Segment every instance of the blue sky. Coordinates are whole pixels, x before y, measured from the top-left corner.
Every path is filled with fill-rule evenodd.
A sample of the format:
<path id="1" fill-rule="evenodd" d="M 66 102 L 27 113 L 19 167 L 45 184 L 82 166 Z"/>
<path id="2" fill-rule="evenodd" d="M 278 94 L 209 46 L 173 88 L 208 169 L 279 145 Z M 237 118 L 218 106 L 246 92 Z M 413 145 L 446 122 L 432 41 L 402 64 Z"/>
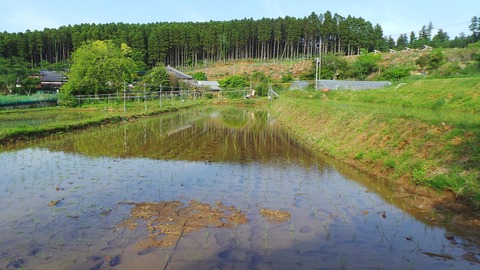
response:
<path id="1" fill-rule="evenodd" d="M 375 0 L 201 0 L 85 0 L 80 1 L 62 0 L 0 0 L 0 31 L 15 32 L 24 32 L 28 30 L 42 30 L 46 28 L 57 28 L 61 26 L 85 23 L 106 23 L 113 22 L 136 23 L 200 21 L 221 20 L 219 21 L 248 18 L 259 19 L 264 17 L 273 18 L 289 16 L 299 18 L 307 16 L 314 12 L 321 15 L 327 10 L 345 17 L 349 15 L 356 17 L 361 17 L 375 24 L 380 24 L 386 36 L 391 36 L 395 38 L 404 33 L 408 35 L 412 31 L 417 32 L 431 21 L 434 27 L 434 34 L 441 28 L 452 38 L 463 32 L 470 36 L 468 27 L 473 16 L 480 17 L 480 1 L 474 0 L 385 0 L 381 1 Z"/>

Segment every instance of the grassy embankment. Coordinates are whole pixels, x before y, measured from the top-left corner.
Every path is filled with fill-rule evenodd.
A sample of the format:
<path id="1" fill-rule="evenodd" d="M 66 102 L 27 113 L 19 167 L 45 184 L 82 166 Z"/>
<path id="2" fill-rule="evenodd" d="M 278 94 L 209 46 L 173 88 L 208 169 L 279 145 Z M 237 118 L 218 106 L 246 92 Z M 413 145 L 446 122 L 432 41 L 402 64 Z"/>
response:
<path id="1" fill-rule="evenodd" d="M 70 131 L 114 122 L 127 121 L 131 119 L 173 111 L 194 106 L 199 106 L 210 101 L 205 100 L 189 101 L 182 102 L 178 100 L 174 102 L 164 102 L 160 108 L 159 101 L 148 101 L 146 105 L 147 111 L 143 102 L 132 101 L 127 102 L 126 113 L 124 113 L 123 102 L 90 104 L 79 108 L 72 108 L 62 107 L 33 109 L 0 111 L 0 144 L 3 143 L 21 140 L 27 140 L 45 136 L 51 134 Z"/>
<path id="2" fill-rule="evenodd" d="M 368 91 L 294 92 L 286 93 L 271 105 L 271 110 L 276 114 L 278 119 L 284 123 L 305 143 L 320 151 L 352 165 L 389 182 L 401 190 L 424 186 L 440 191 L 449 191 L 457 197 L 480 208 L 480 78 L 457 78 L 410 81 L 395 90 L 397 85 L 385 89 Z"/>

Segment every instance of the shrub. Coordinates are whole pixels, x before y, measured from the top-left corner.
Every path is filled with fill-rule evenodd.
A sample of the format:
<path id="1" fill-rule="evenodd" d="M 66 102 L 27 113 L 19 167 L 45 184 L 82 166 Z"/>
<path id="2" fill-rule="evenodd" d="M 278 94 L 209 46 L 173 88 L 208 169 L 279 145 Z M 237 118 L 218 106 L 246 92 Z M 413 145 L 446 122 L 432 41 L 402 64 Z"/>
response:
<path id="1" fill-rule="evenodd" d="M 391 80 L 399 80 L 401 79 L 409 76 L 411 71 L 415 69 L 412 67 L 388 67 L 383 73 L 381 77 L 382 77 L 382 79 L 390 81 Z"/>
<path id="2" fill-rule="evenodd" d="M 348 68 L 348 64 L 347 60 L 343 56 L 343 54 L 339 54 L 327 53 L 322 59 L 322 63 L 321 67 L 320 78 L 327 79 L 340 79 L 345 78 Z"/>
<path id="3" fill-rule="evenodd" d="M 353 64 L 352 69 L 352 75 L 360 80 L 364 80 L 370 75 L 373 73 L 378 71 L 379 67 L 378 63 L 381 59 L 381 55 L 379 54 L 369 53 L 368 54 L 366 50 L 362 50 L 362 53 Z"/>
<path id="4" fill-rule="evenodd" d="M 287 83 L 293 81 L 293 77 L 291 73 L 284 75 L 281 77 L 281 83 Z"/>
<path id="5" fill-rule="evenodd" d="M 206 73 L 202 72 L 197 72 L 192 76 L 195 80 L 200 81 L 206 81 L 207 79 Z"/>
<path id="6" fill-rule="evenodd" d="M 434 50 L 427 54 L 424 54 L 417 58 L 415 62 L 418 65 L 423 69 L 426 70 L 435 70 L 439 68 L 445 61 L 445 56 L 443 52 L 441 50 L 437 49 L 438 50 Z"/>
<path id="7" fill-rule="evenodd" d="M 440 67 L 438 69 L 435 73 L 435 75 L 444 76 L 450 76 L 460 74 L 461 68 L 455 63 L 448 63 L 444 65 L 443 65 Z"/>
<path id="8" fill-rule="evenodd" d="M 235 75 L 228 77 L 220 81 L 219 82 L 219 83 L 222 88 L 229 89 L 241 88 L 246 87 L 248 86 L 248 82 L 246 78 L 242 76 L 238 75 Z"/>

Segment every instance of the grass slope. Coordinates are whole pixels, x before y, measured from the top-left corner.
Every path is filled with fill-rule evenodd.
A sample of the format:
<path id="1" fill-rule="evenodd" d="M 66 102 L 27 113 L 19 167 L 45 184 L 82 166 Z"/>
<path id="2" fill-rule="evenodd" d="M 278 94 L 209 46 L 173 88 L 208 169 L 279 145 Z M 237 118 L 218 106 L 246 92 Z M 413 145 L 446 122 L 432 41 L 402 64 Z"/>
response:
<path id="1" fill-rule="evenodd" d="M 436 79 L 407 82 L 396 89 L 396 85 L 383 90 L 359 91 L 333 91 L 326 93 L 316 91 L 304 92 L 288 92 L 270 106 L 278 118 L 287 125 L 301 140 L 318 150 L 355 166 L 398 185 L 419 185 L 452 192 L 457 196 L 480 207 L 480 114 L 480 78 L 461 78 L 457 79 Z"/>

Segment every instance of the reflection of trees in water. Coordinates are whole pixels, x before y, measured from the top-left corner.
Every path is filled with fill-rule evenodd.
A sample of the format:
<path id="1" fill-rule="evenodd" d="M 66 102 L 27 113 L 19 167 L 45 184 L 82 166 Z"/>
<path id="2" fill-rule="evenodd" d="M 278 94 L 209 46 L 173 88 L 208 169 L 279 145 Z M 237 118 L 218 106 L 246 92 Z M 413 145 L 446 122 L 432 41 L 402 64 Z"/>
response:
<path id="1" fill-rule="evenodd" d="M 241 111 L 230 109 L 229 110 L 225 110 L 220 113 L 220 116 L 223 122 L 223 124 L 232 128 L 236 128 L 243 127 L 247 124 L 246 111 Z"/>
<path id="2" fill-rule="evenodd" d="M 81 153 L 89 156 L 138 157 L 154 159 L 164 159 L 219 162 L 218 161 L 244 162 L 253 161 L 269 161 L 279 159 L 302 159 L 305 163 L 306 151 L 297 145 L 284 130 L 279 127 L 268 113 L 233 110 L 223 111 L 218 114 L 184 113 L 143 120 L 114 126 L 101 127 L 87 132 L 83 132 L 58 140 L 47 143 L 49 149 Z"/>
<path id="3" fill-rule="evenodd" d="M 227 110 L 221 111 L 220 116 L 222 120 L 222 124 L 227 127 L 232 128 L 247 128 L 252 131 L 263 131 L 269 123 L 273 120 L 267 112 L 261 111 L 248 111 L 246 110 L 242 111 L 235 109 L 231 109 Z"/>

